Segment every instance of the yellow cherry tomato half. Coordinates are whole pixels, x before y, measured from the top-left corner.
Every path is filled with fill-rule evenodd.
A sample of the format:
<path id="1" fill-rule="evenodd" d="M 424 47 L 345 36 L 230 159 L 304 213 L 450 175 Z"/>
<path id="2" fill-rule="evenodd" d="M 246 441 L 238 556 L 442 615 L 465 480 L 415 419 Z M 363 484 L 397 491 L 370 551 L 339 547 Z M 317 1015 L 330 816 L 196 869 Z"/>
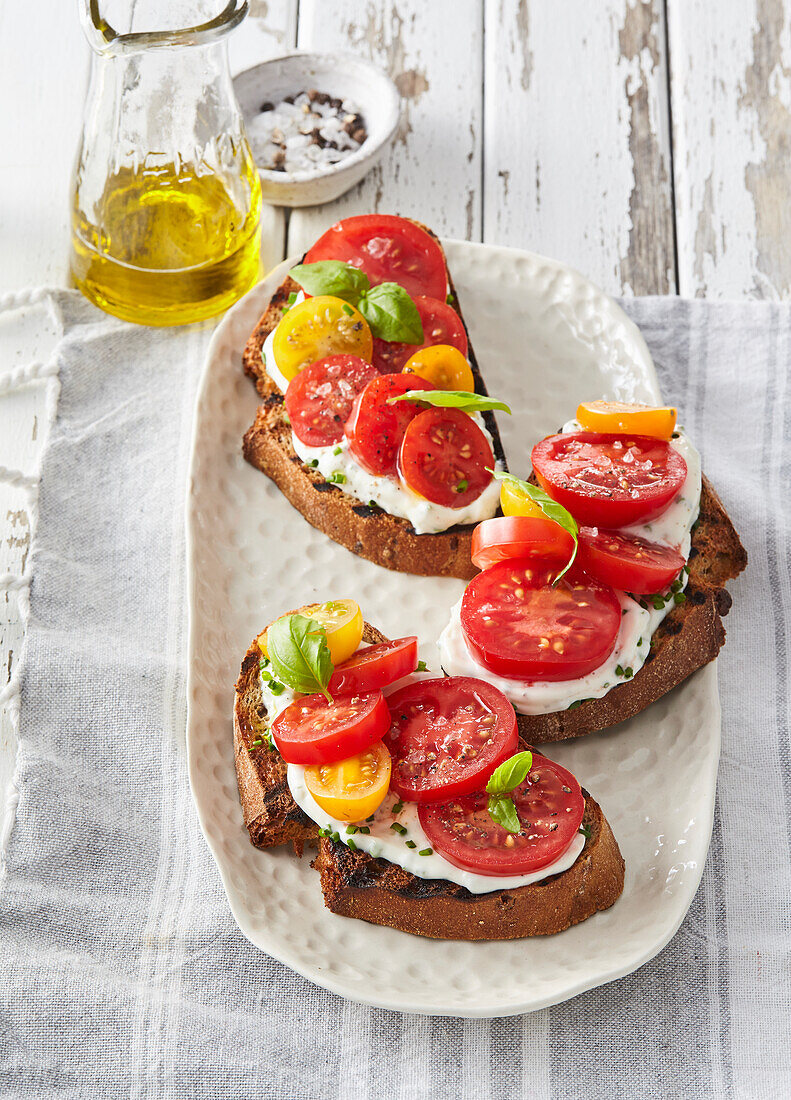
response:
<path id="1" fill-rule="evenodd" d="M 369 326 L 360 313 L 348 303 L 334 296 L 320 295 L 306 300 L 290 308 L 278 325 L 274 333 L 273 350 L 278 369 L 289 382 L 305 367 L 317 361 L 336 354 L 351 354 L 371 363 L 373 355 L 373 340 Z"/>
<path id="2" fill-rule="evenodd" d="M 343 599 L 312 605 L 300 613 L 318 622 L 325 630 L 332 660 L 336 667 L 347 660 L 356 652 L 362 639 L 363 621 L 361 610 L 355 600 Z"/>
<path id="3" fill-rule="evenodd" d="M 422 348 L 410 357 L 402 369 L 402 373 L 413 373 L 430 382 L 439 389 L 474 392 L 474 380 L 471 368 L 466 358 L 456 347 L 446 344 L 438 344 Z"/>
<path id="4" fill-rule="evenodd" d="M 300 614 L 317 622 L 324 628 L 333 664 L 336 666 L 346 661 L 356 652 L 362 639 L 363 621 L 361 610 L 355 601 L 344 599 L 311 605 L 300 611 Z M 268 656 L 266 641 L 266 630 L 257 637 L 258 646 L 263 656 Z"/>
<path id="5" fill-rule="evenodd" d="M 653 437 L 665 440 L 670 439 L 675 428 L 677 411 L 674 407 L 654 407 L 638 404 L 602 401 L 594 401 L 580 404 L 577 410 L 577 419 L 584 430 L 601 433 L 626 433 Z"/>
<path id="6" fill-rule="evenodd" d="M 370 816 L 378 807 L 388 791 L 391 771 L 391 757 L 381 739 L 364 752 L 336 763 L 321 765 L 312 765 L 305 768 L 304 776 L 306 787 L 314 799 L 325 812 L 337 820 L 347 822 L 359 822 Z"/>
<path id="7" fill-rule="evenodd" d="M 514 483 L 503 480 L 501 484 L 500 497 L 500 505 L 504 515 L 509 516 L 524 516 L 542 518 L 544 514 L 540 506 L 536 503 Z"/>

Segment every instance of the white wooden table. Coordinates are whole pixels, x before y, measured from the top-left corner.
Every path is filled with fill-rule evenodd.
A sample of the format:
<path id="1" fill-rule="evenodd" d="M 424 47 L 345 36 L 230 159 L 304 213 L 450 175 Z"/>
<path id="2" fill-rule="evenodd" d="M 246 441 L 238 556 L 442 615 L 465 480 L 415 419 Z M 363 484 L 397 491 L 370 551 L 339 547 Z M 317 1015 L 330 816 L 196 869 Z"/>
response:
<path id="1" fill-rule="evenodd" d="M 344 215 L 375 210 L 414 215 L 443 235 L 522 247 L 558 258 L 580 269 L 612 294 L 782 298 L 791 297 L 791 0 L 450 0 L 250 0 L 251 15 L 231 42 L 233 71 L 294 48 L 352 50 L 377 61 L 392 74 L 405 100 L 401 130 L 388 158 L 355 189 L 332 206 L 286 213 L 269 209 L 264 221 L 264 258 L 267 268 L 310 243 L 324 228 Z M 0 104 L 0 293 L 30 285 L 67 285 L 70 173 L 81 126 L 89 52 L 80 28 L 75 0 L 38 0 L 33 27 L 28 4 L 0 4 Z M 32 388 L 0 401 L 0 465 L 35 470 L 42 437 L 43 391 Z M 0 485 L 0 574 L 24 570 L 30 544 L 29 519 L 21 492 Z M 22 644 L 16 596 L 0 592 L 0 687 L 10 675 Z M 9 722 L 0 718 L 0 791 L 11 771 L 14 749 Z"/>

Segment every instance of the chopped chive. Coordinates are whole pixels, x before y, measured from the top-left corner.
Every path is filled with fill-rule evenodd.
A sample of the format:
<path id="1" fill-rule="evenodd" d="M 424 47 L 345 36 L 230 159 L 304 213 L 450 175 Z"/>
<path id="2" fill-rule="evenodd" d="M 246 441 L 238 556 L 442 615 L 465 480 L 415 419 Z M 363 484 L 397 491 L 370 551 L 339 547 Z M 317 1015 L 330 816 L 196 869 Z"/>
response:
<path id="1" fill-rule="evenodd" d="M 627 667 L 624 671 L 623 675 L 627 679 L 631 679 L 634 674 L 632 667 Z"/>
<path id="2" fill-rule="evenodd" d="M 581 706 L 582 700 L 576 700 L 570 704 L 567 708 L 567 710 L 572 710 L 577 708 Z"/>
<path id="3" fill-rule="evenodd" d="M 266 368 L 266 356 L 264 351 L 262 347 L 261 353 L 261 357 L 262 363 Z"/>
<path id="4" fill-rule="evenodd" d="M 653 596 L 653 606 L 655 610 L 660 610 L 664 608 L 666 602 L 664 597 L 660 595 Z"/>
<path id="5" fill-rule="evenodd" d="M 342 447 L 340 446 L 336 446 L 333 450 L 333 455 L 337 456 L 338 455 L 342 453 Z"/>
<path id="6" fill-rule="evenodd" d="M 354 312 L 350 305 L 344 302 L 342 309 L 345 314 L 349 316 L 353 316 Z"/>
<path id="7" fill-rule="evenodd" d="M 624 676 L 624 671 L 620 664 L 616 666 L 615 672 L 617 676 Z"/>
<path id="8" fill-rule="evenodd" d="M 268 689 L 275 695 L 281 695 L 285 689 L 285 686 L 277 681 L 269 679 Z"/>
<path id="9" fill-rule="evenodd" d="M 455 487 L 455 492 L 460 493 L 465 492 L 468 488 L 469 483 L 467 479 L 463 479 L 459 481 Z"/>
<path id="10" fill-rule="evenodd" d="M 641 637 L 640 637 L 637 642 L 637 646 L 639 647 L 642 646 L 643 642 L 643 638 Z"/>
<path id="11" fill-rule="evenodd" d="M 318 467 L 319 463 L 318 459 L 314 458 L 314 459 L 309 460 L 308 464 L 311 468 L 315 468 L 314 469 Z"/>
<path id="12" fill-rule="evenodd" d="M 365 819 L 367 822 L 371 822 L 374 820 L 375 814 L 373 814 L 371 815 Z"/>
<path id="13" fill-rule="evenodd" d="M 419 660 L 417 667 L 417 671 L 422 672 L 427 670 L 427 663 L 423 660 Z"/>
<path id="14" fill-rule="evenodd" d="M 682 592 L 677 592 L 674 596 L 674 605 L 678 606 L 686 602 L 686 595 Z"/>
<path id="15" fill-rule="evenodd" d="M 346 475 L 339 471 L 334 471 L 328 479 L 330 483 L 337 484 L 341 484 L 345 483 L 347 479 Z"/>
<path id="16" fill-rule="evenodd" d="M 393 804 L 392 811 L 395 815 L 402 811 L 404 805 L 403 800 L 399 799 L 396 803 Z"/>
<path id="17" fill-rule="evenodd" d="M 339 833 L 337 831 L 330 833 L 330 837 L 334 842 L 338 842 L 340 841 L 340 837 Z"/>
<path id="18" fill-rule="evenodd" d="M 355 842 L 349 837 L 346 841 L 347 846 L 350 850 L 355 851 L 357 850 L 357 846 Z"/>
<path id="19" fill-rule="evenodd" d="M 347 835 L 353 835 L 358 831 L 357 826 L 353 825 L 349 825 L 346 829 Z"/>
<path id="20" fill-rule="evenodd" d="M 688 576 L 690 571 L 689 566 L 688 564 L 684 564 L 683 570 L 684 574 Z"/>
<path id="21" fill-rule="evenodd" d="M 456 300 L 454 295 L 452 292 L 448 292 L 446 299 L 446 304 L 450 305 L 454 304 Z"/>
<path id="22" fill-rule="evenodd" d="M 368 826 L 361 826 L 358 831 L 363 834 L 369 834 L 370 830 Z"/>
<path id="23" fill-rule="evenodd" d="M 405 844 L 408 848 L 412 849 L 416 848 L 416 843 L 412 840 L 408 840 L 404 842 L 406 843 Z"/>
<path id="24" fill-rule="evenodd" d="M 297 292 L 291 292 L 288 297 L 287 302 L 289 306 L 293 305 L 297 297 Z"/>
<path id="25" fill-rule="evenodd" d="M 403 825 L 398 822 L 393 822 L 390 827 L 391 830 L 396 832 L 400 835 L 406 835 L 408 831 Z"/>
<path id="26" fill-rule="evenodd" d="M 262 745 L 263 743 L 263 739 L 258 738 L 260 739 L 256 739 L 251 742 L 252 746 L 257 747 Z"/>
<path id="27" fill-rule="evenodd" d="M 419 856 L 428 856 L 433 854 L 433 849 L 429 847 L 418 852 Z"/>
<path id="28" fill-rule="evenodd" d="M 591 834 L 591 829 L 586 826 L 580 826 L 579 831 L 581 833 L 587 838 L 590 838 Z"/>
<path id="29" fill-rule="evenodd" d="M 291 424 L 290 417 L 287 411 L 284 410 L 282 416 L 283 414 L 283 419 L 285 424 L 289 425 Z"/>
<path id="30" fill-rule="evenodd" d="M 680 437 L 680 433 L 678 432 L 673 432 L 671 437 L 675 439 Z"/>

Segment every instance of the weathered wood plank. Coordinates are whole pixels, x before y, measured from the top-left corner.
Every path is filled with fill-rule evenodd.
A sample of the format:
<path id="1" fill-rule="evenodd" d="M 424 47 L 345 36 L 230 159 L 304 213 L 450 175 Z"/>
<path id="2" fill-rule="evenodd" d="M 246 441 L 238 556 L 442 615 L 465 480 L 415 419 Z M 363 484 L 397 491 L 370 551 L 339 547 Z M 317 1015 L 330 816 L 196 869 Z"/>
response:
<path id="1" fill-rule="evenodd" d="M 716 13 L 706 0 L 668 0 L 680 293 L 689 296 L 791 298 L 791 117 L 791 45 L 788 6 L 781 0 L 748 0 L 716 5 Z"/>
<path id="2" fill-rule="evenodd" d="M 302 0 L 299 12 L 298 44 L 301 49 L 349 50 L 375 61 L 392 75 L 404 99 L 399 133 L 386 159 L 355 188 L 330 206 L 293 211 L 289 228 L 289 252 L 297 253 L 309 245 L 324 229 L 345 215 L 378 211 L 415 216 L 442 234 L 476 240 L 481 236 L 481 147 L 483 9 L 481 3 L 438 0 L 430 4 L 391 0 L 363 5 L 355 0 L 338 0 L 330 5 L 317 0 Z"/>
<path id="3" fill-rule="evenodd" d="M 237 31 L 232 34 L 229 43 L 229 59 L 233 76 L 270 58 L 291 52 L 296 44 L 298 0 L 251 0 L 248 16 Z M 284 255 L 286 235 L 286 215 L 283 209 L 264 204 L 261 221 L 261 255 L 263 272 L 267 272 L 281 261 Z"/>
<path id="4" fill-rule="evenodd" d="M 662 0 L 567 0 L 561 15 L 557 6 L 537 0 L 486 0 L 484 203 L 484 241 L 528 248 L 560 259 L 583 271 L 611 294 L 671 293 L 676 290 L 664 19 Z"/>

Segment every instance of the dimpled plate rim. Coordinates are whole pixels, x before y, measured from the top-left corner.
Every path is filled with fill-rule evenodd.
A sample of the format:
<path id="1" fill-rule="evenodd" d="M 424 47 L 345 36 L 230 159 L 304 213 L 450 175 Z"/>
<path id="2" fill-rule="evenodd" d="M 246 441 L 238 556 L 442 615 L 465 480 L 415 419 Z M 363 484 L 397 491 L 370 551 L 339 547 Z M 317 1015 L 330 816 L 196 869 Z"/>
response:
<path id="1" fill-rule="evenodd" d="M 217 863 L 234 918 L 249 941 L 316 984 L 354 1001 L 399 1011 L 475 1018 L 510 1015 L 547 1007 L 634 971 L 660 951 L 677 930 L 698 888 L 711 834 L 720 737 L 720 718 L 715 664 L 709 665 L 642 714 L 616 729 L 548 747 L 549 754 L 574 771 L 604 808 L 628 864 L 624 893 L 612 908 L 556 936 L 486 943 L 428 940 L 329 913 L 324 907 L 317 873 L 283 849 L 262 853 L 251 846 L 243 825 L 233 764 L 231 709 L 233 685 L 250 637 L 284 608 L 337 594 L 337 577 L 352 571 L 365 616 L 392 636 L 416 631 L 422 638 L 421 655 L 437 668 L 434 641 L 462 587 L 461 582 L 395 574 L 358 559 L 307 525 L 265 477 L 241 460 L 240 436 L 252 421 L 257 402 L 251 382 L 242 376 L 240 357 L 245 341 L 291 262 L 286 260 L 227 314 L 212 338 L 197 397 L 187 509 L 189 644 L 187 749 L 190 781 L 202 830 Z M 447 241 L 444 246 L 488 388 L 520 410 L 519 431 L 503 416 L 499 421 L 511 468 L 526 468 L 530 443 L 571 415 L 581 395 L 659 401 L 655 371 L 642 337 L 616 304 L 583 277 L 560 263 L 517 250 Z"/>

